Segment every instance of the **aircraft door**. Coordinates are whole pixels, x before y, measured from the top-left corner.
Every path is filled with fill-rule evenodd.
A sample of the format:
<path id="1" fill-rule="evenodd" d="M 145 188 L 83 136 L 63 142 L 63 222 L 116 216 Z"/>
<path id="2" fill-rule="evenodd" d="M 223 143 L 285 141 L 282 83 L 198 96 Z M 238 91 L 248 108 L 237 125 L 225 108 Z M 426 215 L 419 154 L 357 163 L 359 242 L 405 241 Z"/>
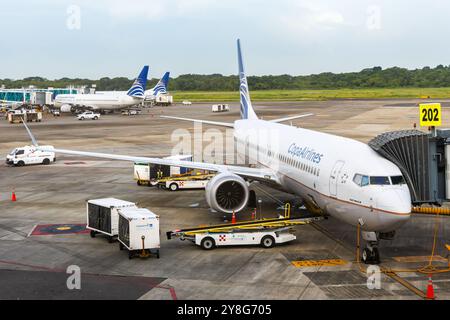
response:
<path id="1" fill-rule="evenodd" d="M 345 163 L 344 161 L 340 160 L 338 160 L 334 165 L 330 175 L 329 183 L 329 187 L 330 195 L 333 196 L 337 196 L 337 192 L 338 178 Z"/>

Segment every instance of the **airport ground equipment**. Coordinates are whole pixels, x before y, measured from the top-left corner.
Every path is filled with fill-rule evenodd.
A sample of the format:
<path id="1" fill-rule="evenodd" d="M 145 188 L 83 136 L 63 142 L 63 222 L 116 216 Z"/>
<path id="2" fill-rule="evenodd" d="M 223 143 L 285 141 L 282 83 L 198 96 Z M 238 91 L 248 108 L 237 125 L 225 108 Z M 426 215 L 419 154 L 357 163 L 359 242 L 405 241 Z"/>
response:
<path id="1" fill-rule="evenodd" d="M 84 119 L 98 120 L 100 118 L 100 114 L 99 113 L 95 113 L 91 111 L 85 111 L 85 112 L 78 114 L 77 117 L 78 120 L 86 120 Z"/>
<path id="2" fill-rule="evenodd" d="M 97 233 L 105 234 L 107 236 L 109 243 L 113 242 L 115 236 L 117 236 L 119 231 L 119 216 L 118 210 L 126 208 L 137 208 L 135 203 L 113 198 L 104 198 L 100 199 L 96 199 L 88 200 L 86 205 L 87 211 L 87 224 L 86 228 L 90 230 L 91 237 L 95 237 Z"/>
<path id="3" fill-rule="evenodd" d="M 230 110 L 228 104 L 214 104 L 216 105 L 212 105 L 212 112 L 225 112 Z"/>
<path id="4" fill-rule="evenodd" d="M 209 181 L 215 174 L 202 174 L 194 175 L 188 174 L 188 175 L 176 177 L 171 177 L 163 178 L 157 181 L 157 186 L 167 190 L 176 191 L 180 189 L 204 189 Z"/>
<path id="5" fill-rule="evenodd" d="M 156 106 L 168 106 L 172 104 L 173 104 L 173 96 L 165 94 L 161 94 L 154 98 L 153 104 Z"/>
<path id="6" fill-rule="evenodd" d="M 21 110 L 12 110 L 7 113 L 7 119 L 9 123 L 22 123 L 22 121 L 26 121 L 26 112 Z"/>
<path id="7" fill-rule="evenodd" d="M 147 209 L 141 208 L 124 208 L 118 210 L 119 214 L 119 233 L 118 238 L 120 250 L 127 249 L 129 254 L 129 259 L 131 259 L 135 256 L 145 258 L 154 253 L 158 259 L 160 256 L 160 239 L 159 216 Z"/>
<path id="8" fill-rule="evenodd" d="M 138 185 L 147 185 L 152 186 L 157 184 L 157 180 L 165 177 L 188 174 L 189 170 L 188 168 L 153 164 L 145 163 L 134 163 L 134 180 L 136 180 Z M 163 159 L 176 160 L 192 161 L 192 155 L 176 155 L 172 156 L 166 157 Z"/>
<path id="9" fill-rule="evenodd" d="M 182 101 L 182 105 L 187 105 L 185 106 L 192 105 L 192 102 L 187 100 L 183 100 L 185 101 Z"/>
<path id="10" fill-rule="evenodd" d="M 7 165 L 22 166 L 34 164 L 42 164 L 47 165 L 57 160 L 54 152 L 37 150 L 35 146 L 23 146 L 25 147 L 16 148 L 11 151 L 6 157 L 6 161 L 5 161 Z M 47 148 L 53 148 L 53 146 L 44 146 Z"/>
<path id="11" fill-rule="evenodd" d="M 290 216 L 290 205 L 285 205 L 285 215 L 279 218 L 254 220 L 232 223 L 196 227 L 192 228 L 180 229 L 166 232 L 168 240 L 177 236 L 182 240 L 190 240 L 205 249 L 211 249 L 216 246 L 227 245 L 240 245 L 259 244 L 264 247 L 268 248 L 278 243 L 286 242 L 295 240 L 295 235 L 291 234 L 291 227 L 299 225 L 303 225 L 324 219 L 324 216 L 302 217 L 295 218 Z"/>
<path id="12" fill-rule="evenodd" d="M 286 243 L 295 240 L 296 236 L 292 232 L 292 228 L 279 228 L 279 229 L 255 231 L 242 231 L 242 230 L 226 232 L 195 233 L 193 242 L 197 245 L 202 247 L 203 249 L 208 250 L 221 246 L 246 245 L 260 245 L 264 248 L 270 248 L 278 244 Z"/>
<path id="13" fill-rule="evenodd" d="M 128 110 L 124 110 L 120 113 L 123 115 L 129 116 L 134 115 L 138 115 L 142 113 L 142 111 L 138 109 L 126 109 Z"/>
<path id="14" fill-rule="evenodd" d="M 31 111 L 26 111 L 25 116 L 26 114 L 25 120 L 28 122 L 41 122 L 42 120 L 42 112 L 34 110 L 29 110 Z"/>

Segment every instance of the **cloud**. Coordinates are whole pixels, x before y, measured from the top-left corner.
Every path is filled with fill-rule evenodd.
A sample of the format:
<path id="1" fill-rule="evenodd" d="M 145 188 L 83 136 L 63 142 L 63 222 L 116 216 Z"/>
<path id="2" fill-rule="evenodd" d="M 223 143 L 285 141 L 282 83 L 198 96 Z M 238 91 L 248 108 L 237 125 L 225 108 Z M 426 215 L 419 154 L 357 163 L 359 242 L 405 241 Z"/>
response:
<path id="1" fill-rule="evenodd" d="M 133 19 L 160 20 L 169 17 L 182 17 L 197 16 L 205 14 L 209 11 L 219 10 L 227 6 L 218 0 L 130 0 L 126 1 L 118 0 L 98 0 L 96 1 L 85 1 L 82 6 L 89 7 L 93 7 L 100 11 L 107 12 L 112 18 L 125 19 Z M 227 0 L 231 2 L 235 2 L 235 0 Z"/>
<path id="2" fill-rule="evenodd" d="M 303 1 L 299 2 L 289 2 L 288 4 L 289 10 L 282 10 L 288 13 L 279 16 L 280 23 L 289 29 L 289 31 L 306 31 L 328 29 L 334 29 L 346 24 L 344 17 L 339 11 L 331 9 L 331 8 L 325 5 L 310 1 Z"/>

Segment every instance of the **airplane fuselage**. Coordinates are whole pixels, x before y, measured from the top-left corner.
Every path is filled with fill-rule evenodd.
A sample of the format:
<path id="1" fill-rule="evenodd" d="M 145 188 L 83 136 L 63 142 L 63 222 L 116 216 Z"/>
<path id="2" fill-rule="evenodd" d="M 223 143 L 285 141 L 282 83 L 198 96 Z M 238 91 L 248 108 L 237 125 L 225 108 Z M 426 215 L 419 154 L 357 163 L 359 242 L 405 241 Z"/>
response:
<path id="1" fill-rule="evenodd" d="M 367 231 L 388 232 L 395 230 L 409 219 L 411 210 L 411 199 L 408 187 L 405 183 L 398 183 L 402 175 L 398 167 L 372 150 L 368 145 L 352 139 L 300 128 L 259 120 L 237 120 L 235 124 L 234 136 L 237 142 L 247 146 L 245 153 L 241 149 L 240 157 L 247 156 L 259 166 L 272 169 L 276 174 L 283 189 L 299 196 L 309 207 L 330 215 L 352 225 L 362 224 L 362 229 Z"/>
<path id="2" fill-rule="evenodd" d="M 59 94 L 55 99 L 55 107 L 60 108 L 64 105 L 68 105 L 76 107 L 88 107 L 94 109 L 111 110 L 115 110 L 124 108 L 139 104 L 142 100 L 142 98 L 137 98 L 129 96 L 125 94 L 120 95 L 118 94 Z"/>

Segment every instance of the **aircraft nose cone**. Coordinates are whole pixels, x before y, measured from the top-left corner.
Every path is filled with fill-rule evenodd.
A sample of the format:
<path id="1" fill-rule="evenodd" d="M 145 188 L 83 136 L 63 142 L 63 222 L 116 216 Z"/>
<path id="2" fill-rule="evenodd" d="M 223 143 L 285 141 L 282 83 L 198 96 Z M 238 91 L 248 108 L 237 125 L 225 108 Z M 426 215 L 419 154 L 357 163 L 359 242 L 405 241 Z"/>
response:
<path id="1" fill-rule="evenodd" d="M 409 220 L 411 211 L 411 199 L 409 191 L 406 187 L 405 189 L 393 189 L 385 190 L 381 192 L 380 196 L 377 200 L 377 207 L 385 212 L 385 214 L 380 214 L 379 218 L 380 225 L 383 225 L 382 229 L 389 231 L 395 230 Z"/>
<path id="2" fill-rule="evenodd" d="M 389 189 L 391 190 L 386 190 L 381 193 L 377 201 L 378 208 L 383 210 L 390 211 L 394 213 L 403 214 L 409 214 L 411 211 L 411 198 L 408 190 Z"/>

